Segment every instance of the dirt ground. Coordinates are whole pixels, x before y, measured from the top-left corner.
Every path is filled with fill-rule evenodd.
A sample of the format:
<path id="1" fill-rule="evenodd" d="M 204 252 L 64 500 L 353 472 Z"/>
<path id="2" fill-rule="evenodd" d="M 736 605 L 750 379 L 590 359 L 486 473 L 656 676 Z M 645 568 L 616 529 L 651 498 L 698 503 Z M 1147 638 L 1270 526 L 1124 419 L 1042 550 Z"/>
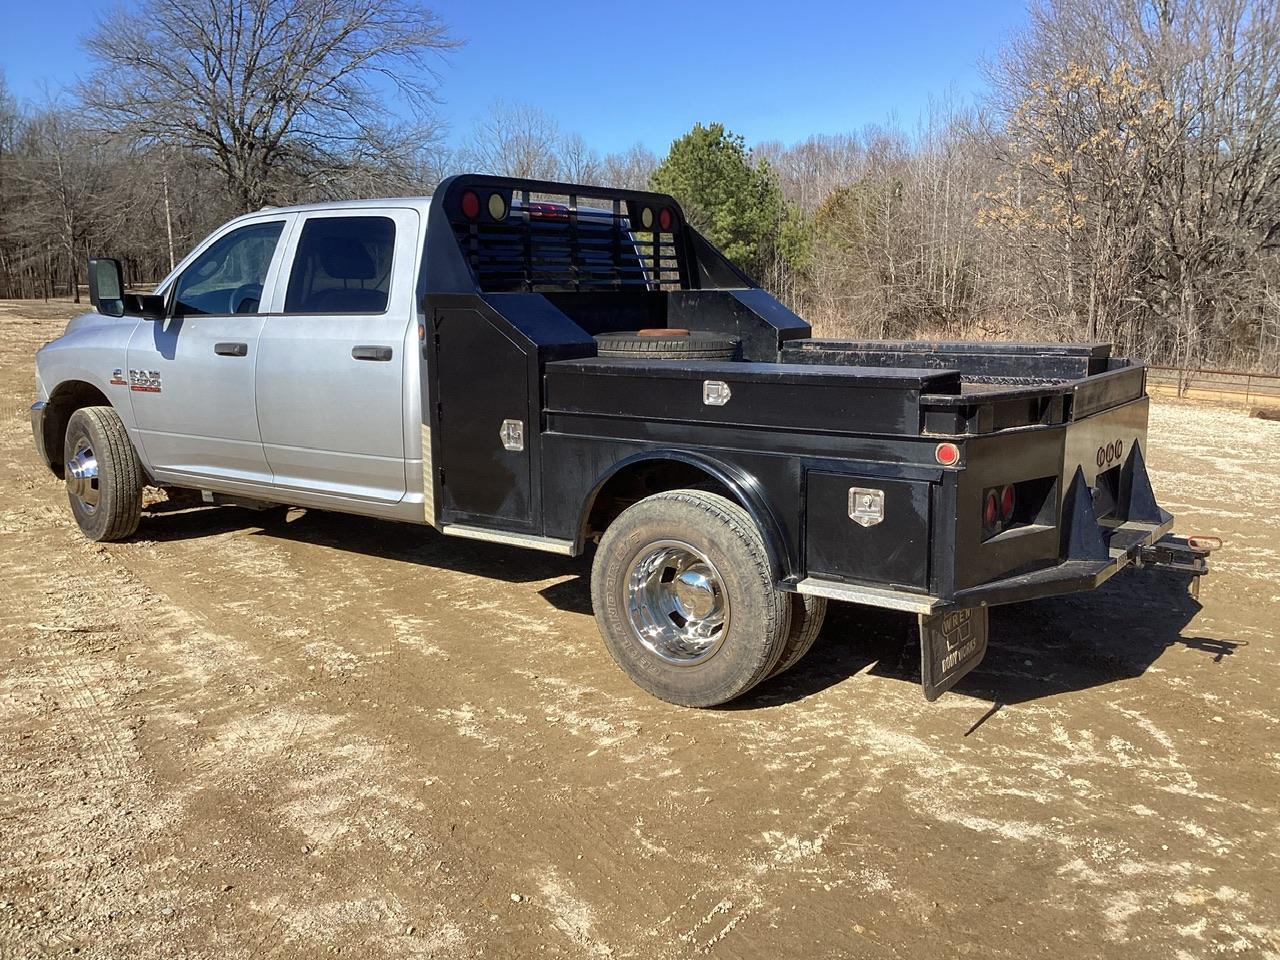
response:
<path id="1" fill-rule="evenodd" d="M 1217 534 L 1227 542 L 1197 604 L 1174 577 L 1143 572 L 1119 576 L 1097 593 L 996 610 L 988 659 L 956 692 L 929 706 L 921 698 L 911 618 L 835 607 L 816 649 L 799 668 L 728 709 L 698 712 L 667 706 L 633 688 L 607 658 L 589 613 L 586 562 L 449 539 L 412 528 L 314 512 L 206 508 L 185 501 L 155 503 L 132 543 L 91 546 L 74 528 L 60 485 L 37 464 L 29 432 L 33 350 L 60 332 L 65 308 L 0 305 L 0 571 L 0 956 L 173 957 L 807 957 L 1280 957 L 1280 643 L 1275 626 L 1280 578 L 1280 425 L 1234 411 L 1171 401 L 1153 406 L 1150 460 L 1158 492 L 1186 531 Z"/>

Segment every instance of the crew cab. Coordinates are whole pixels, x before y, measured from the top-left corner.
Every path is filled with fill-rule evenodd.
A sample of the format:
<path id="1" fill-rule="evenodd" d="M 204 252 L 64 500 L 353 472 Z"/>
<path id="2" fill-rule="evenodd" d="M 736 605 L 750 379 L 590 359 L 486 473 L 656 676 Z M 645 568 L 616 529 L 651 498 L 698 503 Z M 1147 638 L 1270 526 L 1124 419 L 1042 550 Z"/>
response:
<path id="1" fill-rule="evenodd" d="M 446 180 L 431 198 L 356 201 L 260 210 L 229 222 L 196 247 L 150 295 L 127 292 L 117 260 L 90 261 L 92 311 L 36 354 L 38 397 L 31 411 L 36 449 L 65 484 L 76 522 L 92 540 L 123 540 L 138 528 L 143 485 L 197 489 L 210 503 L 289 504 L 422 525 L 444 534 L 573 556 L 594 549 L 591 595 L 607 650 L 634 682 L 665 700 L 694 707 L 723 704 L 795 664 L 815 641 L 830 599 L 918 614 L 923 692 L 932 701 L 982 660 L 990 606 L 1094 587 L 1127 566 L 1153 564 L 1203 575 L 1212 543 L 1171 536 L 1172 517 L 1156 503 L 1145 464 L 1148 405 L 1144 367 L 1098 344 L 884 342 L 815 340 L 807 323 L 751 280 L 690 225 L 671 195 L 466 174 Z"/>

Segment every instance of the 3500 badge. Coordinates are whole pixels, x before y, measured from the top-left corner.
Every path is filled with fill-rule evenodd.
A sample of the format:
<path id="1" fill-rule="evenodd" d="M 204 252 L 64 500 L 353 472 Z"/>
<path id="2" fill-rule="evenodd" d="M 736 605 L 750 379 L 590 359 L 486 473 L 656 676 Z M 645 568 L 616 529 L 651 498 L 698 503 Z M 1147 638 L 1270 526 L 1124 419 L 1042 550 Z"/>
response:
<path id="1" fill-rule="evenodd" d="M 131 391 L 157 393 L 162 392 L 162 380 L 159 371 L 138 370 L 132 369 L 128 370 L 126 379 L 124 370 L 118 368 L 112 371 L 112 376 L 109 382 L 113 385 L 127 385 Z"/>

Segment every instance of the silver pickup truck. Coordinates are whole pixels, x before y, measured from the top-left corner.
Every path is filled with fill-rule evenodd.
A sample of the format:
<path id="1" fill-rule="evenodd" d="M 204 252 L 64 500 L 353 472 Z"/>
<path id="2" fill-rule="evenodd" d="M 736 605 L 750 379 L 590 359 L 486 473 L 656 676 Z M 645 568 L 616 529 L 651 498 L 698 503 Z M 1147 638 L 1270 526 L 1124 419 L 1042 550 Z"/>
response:
<path id="1" fill-rule="evenodd" d="M 117 260 L 90 261 L 90 312 L 36 354 L 38 397 L 31 411 L 36 449 L 65 484 L 76 522 L 92 540 L 122 540 L 138 528 L 144 484 L 196 489 L 210 502 L 283 503 L 420 524 L 454 535 L 575 556 L 593 548 L 592 603 L 608 650 L 630 677 L 658 697 L 695 707 L 723 703 L 797 663 L 819 634 L 828 598 L 905 611 L 919 616 L 922 684 L 928 700 L 950 688 L 983 658 L 988 606 L 1094 587 L 1127 566 L 1158 565 L 1200 576 L 1211 544 L 1171 536 L 1172 517 L 1158 506 L 1145 469 L 1147 406 L 1144 368 L 1101 345 L 815 341 L 808 324 L 750 280 L 689 225 L 674 198 L 654 193 L 470 175 L 448 179 L 431 198 L 359 201 L 263 210 L 231 221 L 198 245 L 150 295 L 127 292 Z"/>

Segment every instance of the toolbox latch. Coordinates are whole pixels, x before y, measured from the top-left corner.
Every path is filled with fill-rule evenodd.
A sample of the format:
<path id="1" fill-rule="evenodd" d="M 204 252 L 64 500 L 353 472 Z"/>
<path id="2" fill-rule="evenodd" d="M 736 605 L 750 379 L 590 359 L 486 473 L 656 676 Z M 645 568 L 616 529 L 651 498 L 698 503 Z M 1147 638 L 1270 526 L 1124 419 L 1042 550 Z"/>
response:
<path id="1" fill-rule="evenodd" d="M 884 493 L 881 489 L 857 487 L 850 487 L 848 495 L 848 511 L 850 519 L 864 527 L 869 527 L 884 521 Z"/>
<path id="2" fill-rule="evenodd" d="M 505 449 L 509 451 L 520 451 L 524 450 L 523 427 L 523 422 L 515 419 L 505 419 L 500 429 L 500 438 Z"/>

